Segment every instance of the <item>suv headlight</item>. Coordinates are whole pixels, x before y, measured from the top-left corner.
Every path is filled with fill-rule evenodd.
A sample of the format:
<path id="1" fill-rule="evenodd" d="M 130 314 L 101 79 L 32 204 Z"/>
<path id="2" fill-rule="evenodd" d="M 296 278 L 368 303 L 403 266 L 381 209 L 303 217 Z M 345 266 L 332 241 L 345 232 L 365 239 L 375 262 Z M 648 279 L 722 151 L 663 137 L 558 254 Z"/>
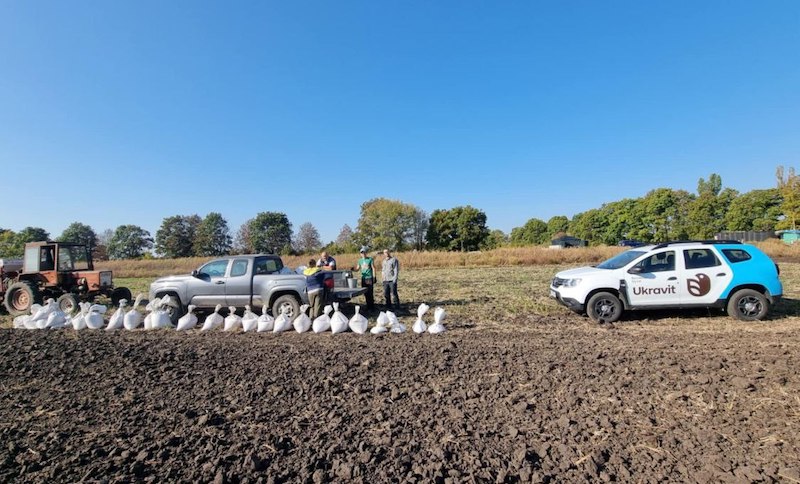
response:
<path id="1" fill-rule="evenodd" d="M 568 279 L 564 280 L 563 285 L 563 287 L 574 287 L 578 285 L 581 281 L 580 277 L 575 279 Z"/>

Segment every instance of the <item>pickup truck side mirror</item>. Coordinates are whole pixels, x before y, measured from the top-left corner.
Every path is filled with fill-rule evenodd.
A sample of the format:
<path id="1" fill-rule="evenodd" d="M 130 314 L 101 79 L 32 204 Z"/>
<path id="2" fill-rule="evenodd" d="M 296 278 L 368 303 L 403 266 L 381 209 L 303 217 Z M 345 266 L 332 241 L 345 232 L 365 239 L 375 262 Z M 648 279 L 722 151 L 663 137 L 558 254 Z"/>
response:
<path id="1" fill-rule="evenodd" d="M 198 277 L 199 275 L 199 271 L 195 269 L 196 270 L 192 270 L 191 275 L 193 277 Z"/>

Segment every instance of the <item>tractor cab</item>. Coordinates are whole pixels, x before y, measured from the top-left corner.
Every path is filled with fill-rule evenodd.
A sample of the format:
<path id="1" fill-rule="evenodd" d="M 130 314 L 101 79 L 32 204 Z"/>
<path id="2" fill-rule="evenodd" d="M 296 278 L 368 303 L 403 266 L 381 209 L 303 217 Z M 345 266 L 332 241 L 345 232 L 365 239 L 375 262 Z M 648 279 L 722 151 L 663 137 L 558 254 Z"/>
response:
<path id="1" fill-rule="evenodd" d="M 36 242 L 27 244 L 25 250 L 23 272 L 28 274 L 55 271 L 59 272 L 88 271 L 93 270 L 93 263 L 85 245 L 55 242 Z"/>

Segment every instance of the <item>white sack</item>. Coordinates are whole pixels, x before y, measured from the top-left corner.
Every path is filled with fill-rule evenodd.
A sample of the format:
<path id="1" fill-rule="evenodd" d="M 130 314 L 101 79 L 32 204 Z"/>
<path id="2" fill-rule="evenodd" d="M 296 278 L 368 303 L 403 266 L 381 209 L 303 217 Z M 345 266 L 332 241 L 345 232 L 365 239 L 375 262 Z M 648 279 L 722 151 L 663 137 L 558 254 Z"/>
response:
<path id="1" fill-rule="evenodd" d="M 344 332 L 348 329 L 348 321 L 345 315 L 338 310 L 339 305 L 338 301 L 333 303 L 334 313 L 331 319 L 331 330 L 333 334 Z"/>
<path id="2" fill-rule="evenodd" d="M 314 319 L 312 326 L 313 333 L 318 333 L 328 331 L 331 329 L 331 319 L 329 315 L 333 308 L 331 305 L 326 305 L 323 310 L 323 314 Z"/>

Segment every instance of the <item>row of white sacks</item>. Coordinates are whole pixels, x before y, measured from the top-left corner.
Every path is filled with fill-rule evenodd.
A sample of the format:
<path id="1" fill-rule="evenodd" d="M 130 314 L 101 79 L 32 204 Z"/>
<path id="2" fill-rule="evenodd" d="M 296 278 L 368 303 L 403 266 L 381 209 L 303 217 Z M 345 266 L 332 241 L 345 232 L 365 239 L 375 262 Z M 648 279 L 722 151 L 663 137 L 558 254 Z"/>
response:
<path id="1" fill-rule="evenodd" d="M 166 308 L 172 303 L 167 295 L 164 299 L 156 298 L 145 307 L 148 312 L 146 316 L 136 309 L 142 298 L 140 294 L 131 309 L 126 311 L 127 301 L 121 300 L 119 309 L 112 315 L 107 324 L 104 317 L 108 307 L 98 304 L 80 303 L 80 311 L 74 315 L 67 315 L 60 310 L 55 300 L 49 298 L 45 305 L 33 305 L 30 315 L 19 316 L 14 319 L 13 326 L 19 329 L 56 329 L 67 328 L 80 329 L 133 330 L 141 327 L 146 330 L 157 329 L 176 329 L 180 331 L 195 329 L 198 325 L 198 317 L 194 314 L 195 306 L 190 304 L 187 314 L 179 319 L 177 327 L 173 326 Z M 338 309 L 339 303 L 324 306 L 323 314 L 312 321 L 306 313 L 308 305 L 301 305 L 299 316 L 291 320 L 283 313 L 275 318 L 267 314 L 267 306 L 263 307 L 260 316 L 251 311 L 250 305 L 246 306 L 243 316 L 235 315 L 236 307 L 229 307 L 229 314 L 226 318 L 219 314 L 223 305 L 217 305 L 214 312 L 206 317 L 199 330 L 207 331 L 221 328 L 225 331 L 264 332 L 279 333 L 293 329 L 299 333 L 312 331 L 318 333 L 330 331 L 334 334 L 349 331 L 362 335 L 368 331 L 373 334 L 406 332 L 406 328 L 392 311 L 380 312 L 374 326 L 370 328 L 368 319 L 360 314 L 360 306 L 355 306 L 355 315 L 349 319 Z M 412 332 L 437 334 L 446 331 L 443 324 L 446 314 L 444 308 L 438 307 L 434 309 L 434 323 L 428 326 L 423 318 L 430 308 L 426 303 L 418 307 L 416 320 L 412 326 Z"/>

